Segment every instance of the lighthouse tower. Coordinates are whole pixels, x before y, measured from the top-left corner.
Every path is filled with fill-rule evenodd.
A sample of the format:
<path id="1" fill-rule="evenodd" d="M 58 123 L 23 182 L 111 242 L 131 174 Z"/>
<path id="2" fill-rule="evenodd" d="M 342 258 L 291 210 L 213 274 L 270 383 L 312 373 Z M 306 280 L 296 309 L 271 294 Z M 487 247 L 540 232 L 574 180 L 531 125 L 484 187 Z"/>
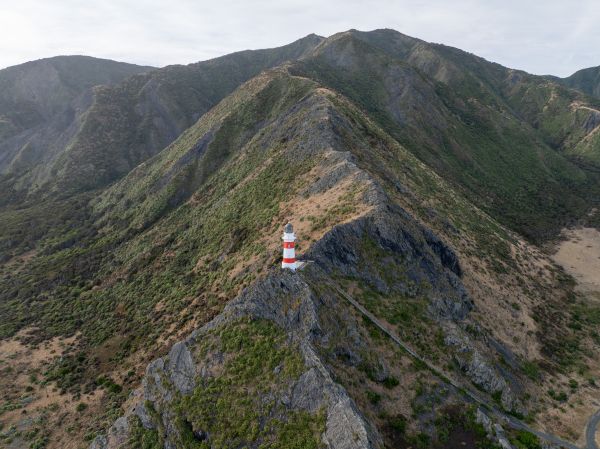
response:
<path id="1" fill-rule="evenodd" d="M 283 241 L 283 253 L 282 268 L 287 268 L 295 271 L 297 267 L 295 256 L 295 235 L 293 231 L 293 227 L 291 223 L 285 225 L 282 239 Z"/>

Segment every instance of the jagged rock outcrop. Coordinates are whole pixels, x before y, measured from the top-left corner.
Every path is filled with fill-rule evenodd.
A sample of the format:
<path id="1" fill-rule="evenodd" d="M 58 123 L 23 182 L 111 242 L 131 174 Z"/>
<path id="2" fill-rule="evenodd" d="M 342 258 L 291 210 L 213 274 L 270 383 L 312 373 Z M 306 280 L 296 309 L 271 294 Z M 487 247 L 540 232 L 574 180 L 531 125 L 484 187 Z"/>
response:
<path id="1" fill-rule="evenodd" d="M 504 432 L 503 428 L 498 424 L 493 422 L 491 418 L 478 407 L 476 414 L 476 422 L 482 425 L 486 431 L 488 436 L 492 441 L 496 441 L 499 446 L 503 449 L 513 449 Z"/>
<path id="2" fill-rule="evenodd" d="M 460 368 L 473 383 L 488 393 L 493 394 L 500 394 L 500 403 L 504 409 L 524 415 L 526 411 L 513 387 L 499 372 L 489 360 L 477 347 L 476 343 L 466 336 L 467 335 L 457 327 L 450 327 L 446 329 L 445 344 L 454 349 L 454 357 Z"/>
<path id="3" fill-rule="evenodd" d="M 317 299 L 298 273 L 274 271 L 264 279 L 246 290 L 226 307 L 222 314 L 206 325 L 192 333 L 186 340 L 176 343 L 166 357 L 155 360 L 148 366 L 138 402 L 126 416 L 119 419 L 109 431 L 107 436 L 99 436 L 90 447 L 96 449 L 119 448 L 126 440 L 128 415 L 139 417 L 143 426 L 148 429 L 160 427 L 164 430 L 165 448 L 174 448 L 178 430 L 174 425 L 175 415 L 170 406 L 176 394 L 186 395 L 192 392 L 198 379 L 211 374 L 211 366 L 198 364 L 193 354 L 195 344 L 208 334 L 242 318 L 263 319 L 271 321 L 284 330 L 291 340 L 297 342 L 303 357 L 305 368 L 303 373 L 278 400 L 289 410 L 305 410 L 313 414 L 323 408 L 326 412 L 326 424 L 322 439 L 326 447 L 334 449 L 372 448 L 380 447 L 380 438 L 377 432 L 362 416 L 344 389 L 334 381 L 311 343 L 313 336 L 322 332 L 318 324 L 316 305 Z M 298 302 L 295 309 L 289 309 L 290 298 L 295 298 Z M 150 413 L 146 404 L 151 404 L 155 413 Z"/>
<path id="4" fill-rule="evenodd" d="M 427 284 L 431 286 L 426 293 L 430 301 L 430 314 L 438 319 L 463 320 L 472 308 L 473 304 L 460 280 L 460 265 L 454 252 L 430 231 L 417 223 L 407 212 L 393 205 L 381 205 L 371 213 L 350 223 L 335 227 L 311 248 L 306 257 L 314 260 L 328 272 L 337 272 L 344 276 L 359 278 L 383 294 L 392 290 L 410 296 L 415 294 L 418 285 Z"/>
<path id="5" fill-rule="evenodd" d="M 90 449 L 120 448 L 127 444 L 129 435 L 129 425 L 127 417 L 123 415 L 123 417 L 118 418 L 108 431 L 106 436 L 102 435 L 98 436 L 90 445 Z"/>

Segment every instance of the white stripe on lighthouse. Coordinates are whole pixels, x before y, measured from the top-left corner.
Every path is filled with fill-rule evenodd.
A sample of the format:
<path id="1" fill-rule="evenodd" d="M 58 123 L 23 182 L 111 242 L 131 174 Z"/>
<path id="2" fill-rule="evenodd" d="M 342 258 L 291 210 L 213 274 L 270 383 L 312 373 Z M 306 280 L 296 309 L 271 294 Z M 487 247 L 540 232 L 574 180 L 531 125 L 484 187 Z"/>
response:
<path id="1" fill-rule="evenodd" d="M 282 268 L 287 268 L 296 271 L 295 248 L 295 235 L 291 223 L 289 223 L 284 227 L 284 232 L 282 237 L 283 243 L 283 251 Z"/>

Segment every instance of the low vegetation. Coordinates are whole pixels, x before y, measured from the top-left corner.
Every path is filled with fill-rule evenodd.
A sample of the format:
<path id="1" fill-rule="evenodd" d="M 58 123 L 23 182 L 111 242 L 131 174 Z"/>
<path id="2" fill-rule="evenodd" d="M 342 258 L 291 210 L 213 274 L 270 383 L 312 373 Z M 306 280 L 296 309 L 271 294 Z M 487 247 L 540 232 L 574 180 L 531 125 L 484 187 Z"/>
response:
<path id="1" fill-rule="evenodd" d="M 180 396 L 173 409 L 177 416 L 176 424 L 180 438 L 178 447 L 189 449 L 239 447 L 252 444 L 264 449 L 271 448 L 294 449 L 298 448 L 317 449 L 321 447 L 321 435 L 324 431 L 325 417 L 321 411 L 314 414 L 301 410 L 287 410 L 278 398 L 303 371 L 304 363 L 296 347 L 288 344 L 286 335 L 272 323 L 262 320 L 246 320 L 230 323 L 201 341 L 195 351 L 206 359 L 220 353 L 224 360 L 218 375 L 201 378 L 190 396 Z M 141 430 L 138 425 L 133 437 L 135 447 L 162 447 L 160 436 L 156 431 Z"/>

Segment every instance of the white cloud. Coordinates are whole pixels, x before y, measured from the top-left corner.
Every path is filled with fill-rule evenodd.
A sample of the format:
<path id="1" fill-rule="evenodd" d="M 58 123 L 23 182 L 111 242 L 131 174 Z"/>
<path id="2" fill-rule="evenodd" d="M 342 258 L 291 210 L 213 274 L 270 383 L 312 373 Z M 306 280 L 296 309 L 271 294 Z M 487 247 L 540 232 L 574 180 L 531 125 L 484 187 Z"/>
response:
<path id="1" fill-rule="evenodd" d="M 282 45 L 312 32 L 326 35 L 352 28 L 364 30 L 387 27 L 430 41 L 443 43 L 461 48 L 507 66 L 526 70 L 533 73 L 549 73 L 565 76 L 581 68 L 600 64 L 600 4 L 595 0 L 583 0 L 575 4 L 558 0 L 531 2 L 511 0 L 429 0 L 376 0 L 370 1 L 348 0 L 246 0 L 170 0 L 105 0 L 98 2 L 74 0 L 0 0 L 0 68 L 34 59 L 62 54 L 83 54 L 158 66 L 176 63 L 189 63 L 248 48 L 262 48 Z"/>

